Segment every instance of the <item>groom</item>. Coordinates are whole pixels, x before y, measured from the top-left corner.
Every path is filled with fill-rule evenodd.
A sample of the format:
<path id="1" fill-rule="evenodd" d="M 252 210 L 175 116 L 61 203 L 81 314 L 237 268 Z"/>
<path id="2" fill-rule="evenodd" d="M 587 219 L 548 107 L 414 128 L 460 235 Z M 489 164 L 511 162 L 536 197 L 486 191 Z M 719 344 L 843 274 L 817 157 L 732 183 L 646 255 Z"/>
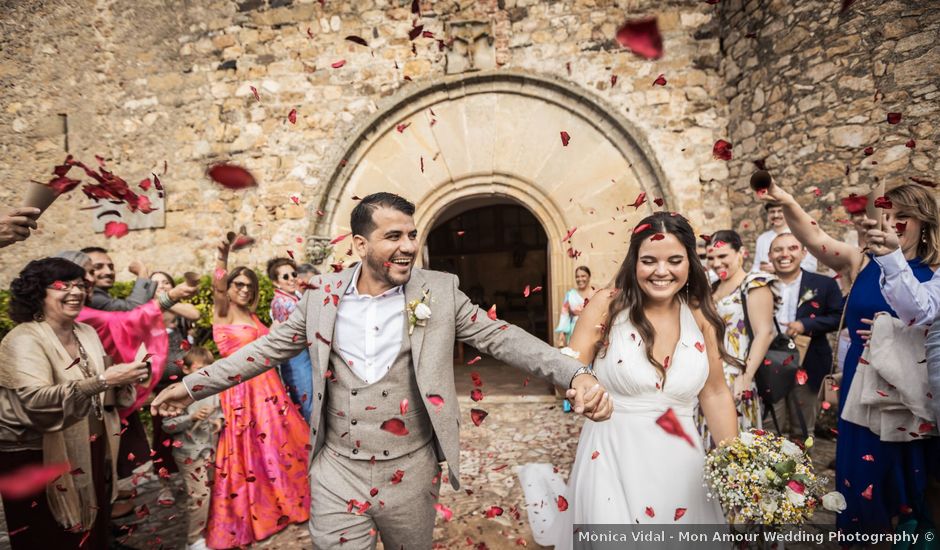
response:
<path id="1" fill-rule="evenodd" d="M 458 289 L 458 280 L 454 275 L 412 268 L 418 251 L 413 204 L 394 193 L 378 193 L 364 197 L 352 212 L 351 223 L 354 245 L 362 261 L 356 267 L 320 278 L 319 288 L 308 290 L 290 319 L 232 355 L 164 390 L 153 402 L 151 412 L 173 417 L 195 400 L 220 392 L 280 364 L 309 346 L 316 388 L 324 388 L 312 397 L 311 534 L 315 548 L 373 549 L 380 532 L 385 549 L 430 549 L 441 478 L 440 462 L 447 460 L 450 483 L 459 488 L 459 409 L 454 381 L 453 342 L 458 339 L 511 365 L 550 379 L 567 390 L 577 412 L 597 421 L 608 419 L 612 411 L 611 401 L 588 368 L 518 328 L 490 318 Z"/>

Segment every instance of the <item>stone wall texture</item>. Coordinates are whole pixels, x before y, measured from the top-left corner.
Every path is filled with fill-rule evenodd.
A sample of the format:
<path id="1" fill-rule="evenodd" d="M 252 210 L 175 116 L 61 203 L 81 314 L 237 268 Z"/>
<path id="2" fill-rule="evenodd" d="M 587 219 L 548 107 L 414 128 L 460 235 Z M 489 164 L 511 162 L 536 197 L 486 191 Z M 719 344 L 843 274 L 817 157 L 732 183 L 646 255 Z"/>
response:
<path id="1" fill-rule="evenodd" d="M 747 185 L 756 161 L 762 161 L 827 230 L 840 235 L 846 216 L 839 199 L 852 193 L 867 194 L 879 177 L 890 187 L 907 182 L 911 176 L 937 182 L 940 171 L 940 127 L 937 123 L 940 112 L 940 3 L 929 1 L 856 1 L 843 10 L 843 2 L 791 2 L 775 0 L 722 0 L 721 18 L 723 96 L 728 102 L 728 131 L 736 156 L 729 164 L 729 189 L 735 226 L 753 240 L 761 226 L 762 208 Z M 888 123 L 888 113 L 901 113 L 900 123 Z"/>
<path id="2" fill-rule="evenodd" d="M 350 195 L 328 204 L 330 178 L 347 151 L 347 141 L 368 120 L 417 86 L 445 77 L 456 28 L 477 21 L 490 38 L 493 69 L 553 79 L 627 121 L 667 185 L 666 206 L 690 216 L 700 233 L 734 225 L 753 232 L 759 211 L 745 184 L 755 160 L 762 159 L 830 225 L 840 216 L 824 212 L 850 190 L 864 188 L 875 174 L 897 182 L 913 175 L 935 180 L 938 169 L 937 129 L 940 5 L 935 2 L 858 0 L 843 13 L 837 0 L 791 2 L 726 0 L 713 4 L 697 0 L 421 0 L 419 17 L 404 0 L 193 0 L 90 0 L 0 1 L 0 205 L 18 205 L 28 180 L 46 181 L 67 151 L 89 163 L 99 154 L 115 172 L 132 183 L 157 173 L 167 190 L 164 228 L 136 230 L 121 239 L 107 240 L 93 229 L 87 200 L 76 191 L 62 198 L 43 216 L 40 235 L 0 252 L 0 284 L 6 285 L 27 260 L 65 249 L 97 244 L 109 247 L 119 269 L 135 257 L 172 272 L 210 268 L 214 240 L 243 223 L 260 244 L 234 256 L 233 262 L 261 266 L 268 257 L 290 251 L 301 258 L 325 207 L 349 210 Z M 666 54 L 656 62 L 642 59 L 621 48 L 613 38 L 623 21 L 656 15 Z M 255 189 L 234 193 L 210 182 L 204 174 L 208 165 L 228 160 L 252 169 L 261 184 Z M 735 157 L 730 163 L 713 159 L 711 146 L 720 138 L 733 142 Z M 621 245 L 638 214 L 628 211 L 607 247 Z M 501 113 L 522 128 L 537 122 L 518 113 Z M 586 241 L 575 243 L 589 265 L 593 248 Z M 885 122 L 888 111 L 903 113 L 899 125 Z M 408 38 L 417 23 L 426 34 Z M 590 166 L 590 155 L 570 161 Z M 295 125 L 287 120 L 290 110 L 298 110 Z M 606 205 L 600 204 L 581 204 L 585 212 Z M 668 85 L 652 85 L 660 73 Z M 345 39 L 360 36 L 368 47 Z M 474 124 L 493 124 L 482 115 Z"/>

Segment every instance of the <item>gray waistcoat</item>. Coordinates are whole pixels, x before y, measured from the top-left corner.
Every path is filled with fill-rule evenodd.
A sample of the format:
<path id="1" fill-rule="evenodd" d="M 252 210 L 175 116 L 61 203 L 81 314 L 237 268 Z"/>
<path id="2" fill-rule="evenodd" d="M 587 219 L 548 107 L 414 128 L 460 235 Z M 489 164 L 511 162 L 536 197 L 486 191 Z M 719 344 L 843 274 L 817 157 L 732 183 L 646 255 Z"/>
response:
<path id="1" fill-rule="evenodd" d="M 325 415 L 326 423 L 325 445 L 335 452 L 352 459 L 363 460 L 383 460 L 397 458 L 419 449 L 430 442 L 433 437 L 433 428 L 416 381 L 412 360 L 410 339 L 407 333 L 403 336 L 401 348 L 389 372 L 374 384 L 367 385 L 351 371 L 342 358 L 333 350 L 330 354 L 330 368 L 333 378 L 327 380 Z M 388 424 L 393 427 L 396 419 L 402 421 L 408 434 L 398 435 L 382 428 L 382 424 L 390 420 L 394 421 Z M 408 405 L 407 412 L 402 416 L 401 403 L 406 398 Z"/>

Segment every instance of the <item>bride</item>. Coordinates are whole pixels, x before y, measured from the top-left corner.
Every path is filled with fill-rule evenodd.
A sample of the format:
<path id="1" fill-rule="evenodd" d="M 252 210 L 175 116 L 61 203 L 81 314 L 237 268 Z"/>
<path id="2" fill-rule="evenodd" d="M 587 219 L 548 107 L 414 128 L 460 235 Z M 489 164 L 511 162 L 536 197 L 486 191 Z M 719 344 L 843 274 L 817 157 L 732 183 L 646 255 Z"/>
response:
<path id="1" fill-rule="evenodd" d="M 608 389 L 615 409 L 608 423 L 585 422 L 567 489 L 548 464 L 529 464 L 518 469 L 536 543 L 570 549 L 574 524 L 694 523 L 725 524 L 718 500 L 709 500 L 703 477 L 704 453 L 692 414 L 698 403 L 717 442 L 732 439 L 738 434 L 734 402 L 723 377 L 722 360 L 734 364 L 722 346 L 724 326 L 711 299 L 708 276 L 696 256 L 696 238 L 690 225 L 681 215 L 659 212 L 642 220 L 631 236 L 629 249 L 614 282 L 616 288 L 599 291 L 584 309 L 570 344 L 582 363 L 593 363 L 597 378 Z"/>

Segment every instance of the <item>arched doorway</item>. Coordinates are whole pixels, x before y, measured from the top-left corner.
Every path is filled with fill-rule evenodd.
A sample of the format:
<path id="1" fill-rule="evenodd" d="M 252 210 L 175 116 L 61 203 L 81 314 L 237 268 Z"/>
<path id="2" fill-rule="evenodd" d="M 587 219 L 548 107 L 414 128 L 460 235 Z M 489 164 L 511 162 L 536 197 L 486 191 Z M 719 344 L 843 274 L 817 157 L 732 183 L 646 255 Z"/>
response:
<path id="1" fill-rule="evenodd" d="M 468 198 L 443 208 L 435 217 L 422 250 L 422 262 L 430 269 L 452 273 L 459 277 L 461 290 L 476 304 L 485 310 L 495 305 L 499 318 L 519 327 L 545 342 L 552 343 L 552 326 L 550 314 L 549 293 L 542 291 L 549 287 L 549 245 L 546 231 L 537 217 L 518 202 L 505 198 L 482 195 Z M 524 373 L 506 366 L 472 347 L 457 343 L 455 351 L 455 379 L 459 395 L 469 395 L 477 380 L 484 380 L 486 395 L 550 395 L 554 392 L 550 383 L 540 380 L 527 380 Z"/>

